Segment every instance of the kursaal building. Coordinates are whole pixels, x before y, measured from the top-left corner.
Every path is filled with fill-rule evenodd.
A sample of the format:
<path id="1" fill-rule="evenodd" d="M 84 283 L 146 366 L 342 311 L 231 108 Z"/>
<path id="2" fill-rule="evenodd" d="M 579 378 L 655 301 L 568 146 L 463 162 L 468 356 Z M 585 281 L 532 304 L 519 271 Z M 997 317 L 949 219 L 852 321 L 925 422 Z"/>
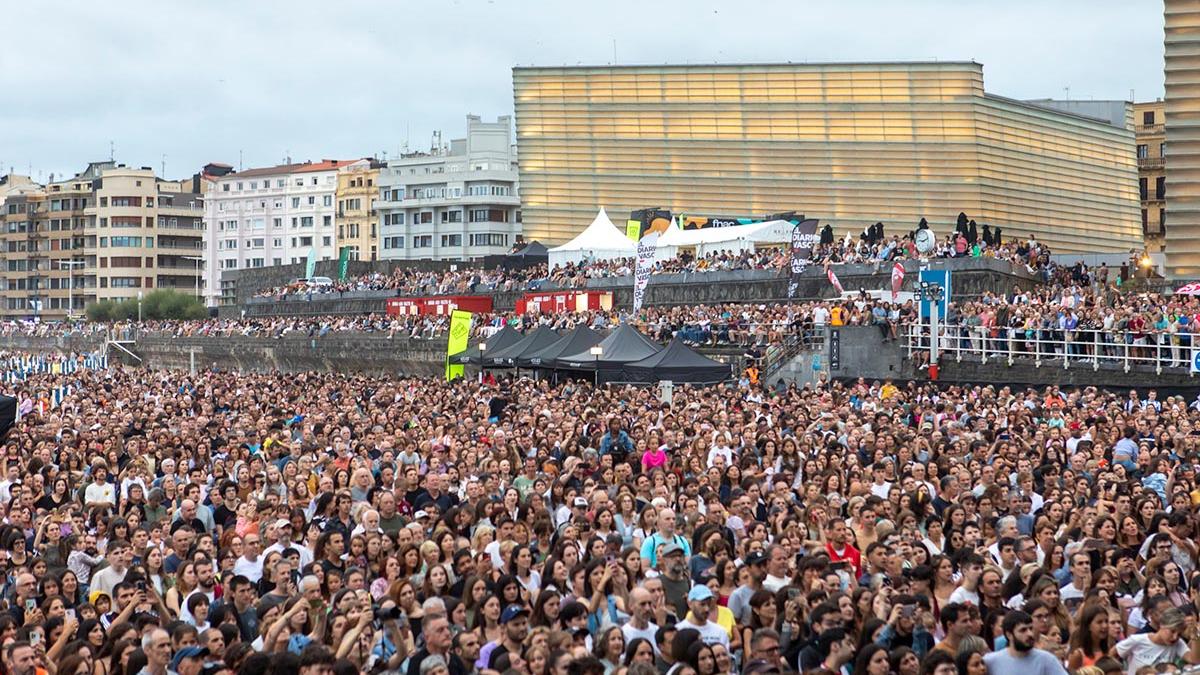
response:
<path id="1" fill-rule="evenodd" d="M 923 216 L 940 236 L 952 230 L 959 211 L 1002 230 L 1006 240 L 1034 235 L 1058 251 L 1125 252 L 1142 244 L 1135 141 L 1131 104 L 1123 101 L 1019 101 L 984 92 L 982 64 L 971 62 L 784 64 L 562 67 L 517 67 L 513 72 L 517 139 L 525 237 L 551 244 L 565 242 L 587 225 L 600 205 L 613 214 L 654 206 L 694 215 L 750 216 L 790 210 L 832 224 L 839 234 L 882 220 L 890 233 L 910 231 Z"/>

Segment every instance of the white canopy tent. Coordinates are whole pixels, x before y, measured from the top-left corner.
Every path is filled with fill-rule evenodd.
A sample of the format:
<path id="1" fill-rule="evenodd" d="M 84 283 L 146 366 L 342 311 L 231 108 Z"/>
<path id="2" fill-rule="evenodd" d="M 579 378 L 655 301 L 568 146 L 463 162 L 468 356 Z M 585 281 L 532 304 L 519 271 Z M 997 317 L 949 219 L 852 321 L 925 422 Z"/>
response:
<path id="1" fill-rule="evenodd" d="M 792 231 L 795 225 L 787 220 L 776 220 L 735 226 L 682 230 L 674 220 L 659 240 L 655 259 L 662 260 L 674 257 L 680 247 L 694 247 L 699 258 L 714 252 L 756 250 L 759 244 L 782 244 L 790 241 Z"/>
<path id="2" fill-rule="evenodd" d="M 596 217 L 586 229 L 566 244 L 548 250 L 550 269 L 563 264 L 594 260 L 610 260 L 636 256 L 637 245 L 615 226 L 607 215 L 602 206 Z"/>

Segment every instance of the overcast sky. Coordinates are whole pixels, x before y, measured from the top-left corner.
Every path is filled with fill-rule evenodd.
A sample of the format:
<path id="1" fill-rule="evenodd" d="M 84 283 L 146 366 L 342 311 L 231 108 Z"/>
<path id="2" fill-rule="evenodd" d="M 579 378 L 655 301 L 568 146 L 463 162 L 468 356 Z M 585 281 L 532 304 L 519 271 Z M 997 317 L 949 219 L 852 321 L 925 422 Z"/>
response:
<path id="1" fill-rule="evenodd" d="M 183 177 L 211 160 L 249 167 L 276 164 L 288 153 L 296 160 L 354 157 L 428 147 L 432 130 L 441 129 L 446 139 L 463 135 L 468 112 L 490 119 L 512 111 L 511 66 L 608 63 L 620 63 L 918 60 L 975 60 L 983 64 L 986 90 L 1014 98 L 1069 97 L 1148 100 L 1163 96 L 1162 2 L 1118 0 L 842 0 L 838 3 L 797 0 L 451 0 L 232 2 L 217 0 L 195 3 L 122 1 L 112 2 L 6 3 L 4 41 L 0 48 L 0 166 L 42 178 L 79 171 L 91 160 L 108 159 L 111 140 L 117 162 L 159 168 L 165 155 L 167 177 Z"/>

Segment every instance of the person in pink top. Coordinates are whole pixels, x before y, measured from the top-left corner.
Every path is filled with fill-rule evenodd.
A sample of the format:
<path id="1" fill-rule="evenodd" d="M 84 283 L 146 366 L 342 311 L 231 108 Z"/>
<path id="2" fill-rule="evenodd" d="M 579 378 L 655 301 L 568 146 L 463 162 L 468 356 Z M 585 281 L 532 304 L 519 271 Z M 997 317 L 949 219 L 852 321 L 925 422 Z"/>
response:
<path id="1" fill-rule="evenodd" d="M 646 450 L 643 454 L 641 459 L 643 471 L 647 472 L 657 467 L 665 466 L 667 462 L 667 455 L 662 446 Z"/>

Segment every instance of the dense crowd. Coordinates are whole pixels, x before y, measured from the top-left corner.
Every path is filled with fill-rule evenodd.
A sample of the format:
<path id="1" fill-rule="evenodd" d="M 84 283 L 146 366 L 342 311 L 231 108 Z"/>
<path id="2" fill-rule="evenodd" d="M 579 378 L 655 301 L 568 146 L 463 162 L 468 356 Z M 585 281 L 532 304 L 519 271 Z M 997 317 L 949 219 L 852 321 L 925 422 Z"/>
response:
<path id="1" fill-rule="evenodd" d="M 14 391 L 25 414 L 3 444 L 0 653 L 6 674 L 314 673 L 680 675 L 807 672 L 835 675 L 1063 673 L 1147 675 L 1200 661 L 1197 525 L 1200 404 L 1147 392 L 847 383 L 801 389 L 745 383 L 675 390 L 667 403 L 652 389 L 506 379 L 494 384 L 348 376 L 153 372 L 117 369 L 31 376 Z M 53 406 L 45 398 L 66 384 L 72 393 Z"/>

